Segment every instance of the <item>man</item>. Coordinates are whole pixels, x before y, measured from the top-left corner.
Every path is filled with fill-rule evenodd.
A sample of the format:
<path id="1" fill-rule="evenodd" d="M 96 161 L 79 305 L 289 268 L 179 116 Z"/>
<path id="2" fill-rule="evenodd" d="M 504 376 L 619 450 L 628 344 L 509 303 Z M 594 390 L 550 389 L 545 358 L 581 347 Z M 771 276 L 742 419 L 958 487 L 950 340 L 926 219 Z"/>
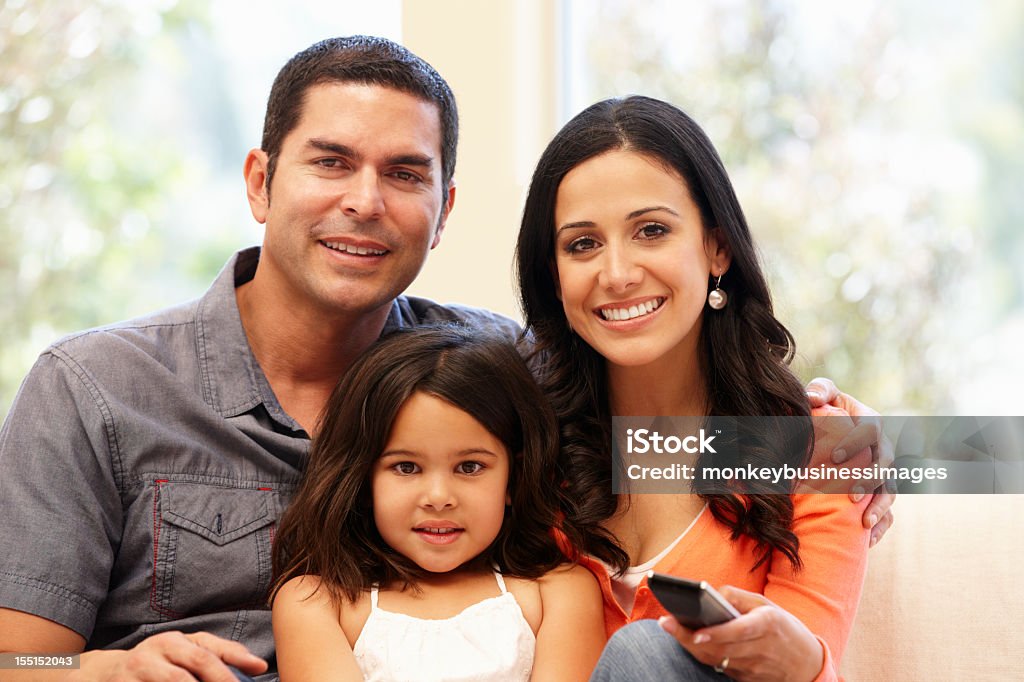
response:
<path id="1" fill-rule="evenodd" d="M 243 171 L 253 218 L 266 225 L 263 248 L 236 253 L 201 300 L 136 320 L 67 337 L 44 352 L 19 392 L 0 438 L 0 652 L 84 652 L 76 679 L 169 679 L 236 680 L 228 664 L 254 676 L 273 666 L 274 649 L 265 598 L 275 522 L 296 485 L 318 414 L 336 382 L 355 357 L 383 333 L 401 327 L 451 320 L 516 334 L 512 321 L 483 311 L 402 296 L 439 240 L 455 200 L 454 173 L 458 121 L 449 85 L 425 62 L 390 41 L 359 36 L 323 41 L 296 55 L 277 76 L 269 98 L 261 147 L 248 153 Z M 64 679 L 68 670 L 5 671 L 6 679 Z"/>

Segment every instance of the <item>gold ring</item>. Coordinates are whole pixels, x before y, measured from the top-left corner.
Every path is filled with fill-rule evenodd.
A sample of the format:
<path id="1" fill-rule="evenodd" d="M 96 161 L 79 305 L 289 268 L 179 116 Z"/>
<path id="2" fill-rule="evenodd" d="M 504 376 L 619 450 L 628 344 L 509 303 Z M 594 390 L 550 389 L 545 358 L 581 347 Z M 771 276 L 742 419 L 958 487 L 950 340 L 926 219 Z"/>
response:
<path id="1" fill-rule="evenodd" d="M 720 664 L 714 667 L 714 670 L 718 673 L 724 673 L 727 668 L 729 664 L 729 657 L 727 656 L 722 659 Z"/>

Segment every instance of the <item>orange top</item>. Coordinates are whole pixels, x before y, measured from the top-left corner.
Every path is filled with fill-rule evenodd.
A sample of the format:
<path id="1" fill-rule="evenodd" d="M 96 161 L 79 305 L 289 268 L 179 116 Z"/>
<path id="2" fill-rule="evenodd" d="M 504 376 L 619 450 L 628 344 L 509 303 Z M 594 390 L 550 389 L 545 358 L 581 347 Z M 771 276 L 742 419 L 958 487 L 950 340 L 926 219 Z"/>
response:
<path id="1" fill-rule="evenodd" d="M 719 523 L 707 509 L 672 550 L 655 567 L 654 571 L 694 580 L 704 580 L 717 588 L 727 585 L 762 594 L 774 603 L 800 619 L 823 643 L 825 662 L 816 682 L 839 680 L 838 666 L 853 623 L 866 571 L 869 530 L 862 527 L 862 515 L 870 496 L 853 504 L 846 494 L 798 494 L 793 496 L 794 518 L 792 529 L 799 539 L 799 555 L 804 566 L 795 572 L 786 556 L 774 551 L 768 561 L 752 571 L 756 558 L 754 541 L 745 535 L 734 541 L 730 540 L 730 528 Z M 646 576 L 640 583 L 632 611 L 627 615 L 614 598 L 609 577 L 604 565 L 588 556 L 579 561 L 594 573 L 602 587 L 606 629 L 609 636 L 628 622 L 658 617 L 668 614 L 647 586 Z M 835 443 L 816 442 L 815 462 L 822 448 Z M 815 417 L 826 412 L 815 409 Z"/>

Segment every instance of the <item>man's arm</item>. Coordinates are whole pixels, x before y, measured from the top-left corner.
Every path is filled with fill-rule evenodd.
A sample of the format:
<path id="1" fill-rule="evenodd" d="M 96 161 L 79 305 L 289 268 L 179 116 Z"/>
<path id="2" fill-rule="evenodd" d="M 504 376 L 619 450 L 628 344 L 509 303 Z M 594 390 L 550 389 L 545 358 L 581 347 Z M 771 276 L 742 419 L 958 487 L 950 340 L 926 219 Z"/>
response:
<path id="1" fill-rule="evenodd" d="M 37 615 L 88 638 L 100 603 L 106 595 L 114 556 L 121 537 L 123 524 L 121 502 L 113 471 L 108 424 L 110 415 L 94 397 L 95 391 L 83 369 L 52 352 L 43 353 L 25 380 L 0 431 L 0 594 L 0 607 Z"/>
<path id="2" fill-rule="evenodd" d="M 812 408 L 830 404 L 846 411 L 854 422 L 854 428 L 847 433 L 834 448 L 831 459 L 839 465 L 862 450 L 870 448 L 874 461 L 883 467 L 890 466 L 894 460 L 894 447 L 882 430 L 880 414 L 852 396 L 840 392 L 832 380 L 818 377 L 809 382 L 806 388 L 808 399 Z M 864 528 L 871 528 L 870 545 L 875 545 L 893 524 L 894 520 L 891 508 L 896 496 L 882 484 L 875 489 L 871 500 L 863 514 Z M 855 503 L 864 496 L 863 492 L 850 495 Z"/>
<path id="3" fill-rule="evenodd" d="M 208 633 L 183 634 L 178 632 L 167 632 L 148 638 L 131 650 L 95 650 L 83 653 L 85 640 L 73 630 L 38 616 L 10 609 L 0 608 L 0 653 L 57 654 L 81 654 L 79 670 L 47 669 L 3 670 L 2 682 L 98 682 L 103 680 L 138 681 L 177 679 L 172 675 L 185 673 L 204 682 L 238 682 L 226 665 L 232 665 L 249 674 L 259 674 L 267 669 L 267 663 L 253 655 L 240 643 L 222 639 Z"/>
<path id="4" fill-rule="evenodd" d="M 114 472 L 118 446 L 111 409 L 86 368 L 56 348 L 42 355 L 26 379 L 0 432 L 0 611 L 0 653 L 81 653 L 100 605 L 106 598 L 113 560 L 122 538 L 123 524 L 121 499 Z M 201 675 L 200 679 L 236 681 L 221 659 L 260 673 L 267 665 L 247 652 L 242 645 L 205 634 L 164 633 L 148 638 L 129 651 L 98 650 L 82 653 L 80 670 L 3 670 L 0 680 L 102 680 L 106 679 L 145 680 L 175 667 Z"/>

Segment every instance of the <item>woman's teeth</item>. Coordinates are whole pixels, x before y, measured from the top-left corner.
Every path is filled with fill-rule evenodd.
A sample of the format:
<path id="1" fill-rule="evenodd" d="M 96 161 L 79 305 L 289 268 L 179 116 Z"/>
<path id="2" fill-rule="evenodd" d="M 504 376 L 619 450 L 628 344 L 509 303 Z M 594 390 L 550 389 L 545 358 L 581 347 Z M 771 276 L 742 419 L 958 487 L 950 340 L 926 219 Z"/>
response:
<path id="1" fill-rule="evenodd" d="M 643 303 L 623 308 L 604 308 L 599 310 L 600 314 L 605 320 L 612 321 L 622 321 L 632 319 L 649 314 L 661 306 L 665 299 L 663 298 L 656 298 Z"/>

